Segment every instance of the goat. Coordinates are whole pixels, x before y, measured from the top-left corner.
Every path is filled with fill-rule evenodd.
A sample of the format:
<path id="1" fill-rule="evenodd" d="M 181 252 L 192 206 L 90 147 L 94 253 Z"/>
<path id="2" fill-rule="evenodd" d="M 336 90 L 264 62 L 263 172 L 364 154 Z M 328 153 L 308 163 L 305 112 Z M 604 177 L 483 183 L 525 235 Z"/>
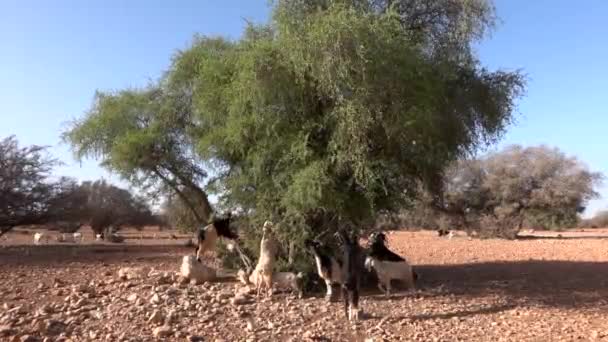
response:
<path id="1" fill-rule="evenodd" d="M 197 234 L 198 240 L 196 248 L 196 257 L 199 262 L 201 262 L 201 258 L 205 252 L 212 250 L 215 246 L 216 241 L 218 237 L 222 237 L 233 240 L 238 239 L 238 235 L 230 231 L 230 227 L 231 213 L 228 213 L 226 218 L 214 219 L 212 223 L 198 230 Z"/>
<path id="2" fill-rule="evenodd" d="M 73 235 L 69 235 L 65 233 L 60 234 L 62 235 L 57 236 L 57 241 L 63 243 L 71 243 L 75 242 L 75 236 Z"/>
<path id="3" fill-rule="evenodd" d="M 388 296 L 390 295 L 391 287 L 391 279 L 397 279 L 406 283 L 409 288 L 415 288 L 415 281 L 418 277 L 412 269 L 411 265 L 402 257 L 394 253 L 387 248 L 385 244 L 386 239 L 385 234 L 380 232 L 371 234 L 369 241 L 371 242 L 369 254 L 365 261 L 365 265 L 368 270 L 374 269 L 378 277 L 378 288 Z"/>
<path id="4" fill-rule="evenodd" d="M 318 275 L 323 279 L 326 285 L 326 300 L 331 302 L 333 291 L 332 285 L 336 284 L 341 285 L 343 280 L 342 273 L 342 267 L 343 265 L 342 260 L 332 255 L 328 248 L 320 242 L 316 240 L 307 239 L 304 243 L 307 249 L 310 251 L 314 258 L 316 263 Z"/>
<path id="5" fill-rule="evenodd" d="M 35 245 L 39 245 L 41 241 L 45 241 L 48 242 L 48 236 L 43 233 L 36 232 L 34 235 L 34 243 Z"/>
<path id="6" fill-rule="evenodd" d="M 437 231 L 439 237 L 446 236 L 451 233 L 450 232 L 449 230 L 439 229 Z"/>
<path id="7" fill-rule="evenodd" d="M 354 234 L 349 237 L 345 230 L 340 230 L 335 234 L 341 244 L 344 264 L 343 269 L 342 296 L 344 304 L 344 312 L 349 321 L 357 321 L 359 318 L 359 294 L 361 283 L 361 278 L 363 271 L 363 255 L 361 247 L 358 242 L 358 237 Z"/>
<path id="8" fill-rule="evenodd" d="M 75 242 L 82 242 L 83 238 L 83 237 L 82 233 L 78 232 L 74 232 L 76 233 L 73 233 L 73 238 Z"/>
<path id="9" fill-rule="evenodd" d="M 252 274 L 257 291 L 257 296 L 259 296 L 262 286 L 264 286 L 270 296 L 272 295 L 273 270 L 278 246 L 272 230 L 273 223 L 270 221 L 265 221 L 263 228 L 263 233 L 260 245 L 260 256 L 257 264 Z"/>
<path id="10" fill-rule="evenodd" d="M 275 288 L 282 288 L 291 289 L 295 293 L 297 293 L 299 299 L 303 297 L 302 280 L 304 276 L 302 272 L 297 273 L 289 272 L 277 272 L 273 273 L 272 280 L 272 286 Z M 237 274 L 238 278 L 244 285 L 255 284 L 259 281 L 257 280 L 258 272 L 252 272 L 248 277 L 246 271 L 240 269 Z"/>

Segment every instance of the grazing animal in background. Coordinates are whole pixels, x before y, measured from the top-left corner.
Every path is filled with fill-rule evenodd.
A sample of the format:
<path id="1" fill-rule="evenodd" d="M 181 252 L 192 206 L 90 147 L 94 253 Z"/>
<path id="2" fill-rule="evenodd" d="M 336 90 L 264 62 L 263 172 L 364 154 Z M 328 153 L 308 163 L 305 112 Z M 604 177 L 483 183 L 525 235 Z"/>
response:
<path id="1" fill-rule="evenodd" d="M 336 236 L 341 244 L 343 256 L 343 273 L 342 294 L 345 314 L 348 320 L 356 322 L 359 318 L 359 300 L 361 281 L 364 263 L 362 249 L 358 242 L 358 238 L 356 234 L 350 236 L 342 229 L 337 232 Z"/>
<path id="2" fill-rule="evenodd" d="M 270 221 L 265 221 L 263 228 L 263 233 L 260 245 L 260 256 L 257 264 L 251 276 L 252 276 L 253 282 L 256 287 L 258 298 L 262 288 L 264 287 L 268 295 L 272 296 L 272 292 L 273 272 L 278 246 L 277 242 L 272 231 L 273 227 L 273 223 Z"/>
<path id="3" fill-rule="evenodd" d="M 446 236 L 451 233 L 450 232 L 449 230 L 442 229 L 438 229 L 437 232 L 439 237 Z"/>
<path id="4" fill-rule="evenodd" d="M 342 267 L 344 262 L 338 257 L 333 255 L 327 246 L 316 240 L 307 239 L 305 242 L 305 246 L 311 253 L 314 257 L 317 269 L 317 273 L 324 281 L 326 285 L 326 300 L 331 302 L 333 291 L 332 285 L 341 285 L 343 281 Z"/>
<path id="5" fill-rule="evenodd" d="M 378 279 L 378 288 L 388 296 L 390 295 L 391 287 L 391 279 L 401 280 L 411 289 L 415 288 L 415 282 L 418 277 L 406 259 L 389 250 L 386 246 L 386 237 L 383 232 L 370 234 L 370 251 L 365 261 L 365 265 L 368 270 L 375 269 Z"/>
<path id="6" fill-rule="evenodd" d="M 36 232 L 34 235 L 34 243 L 35 245 L 39 245 L 42 241 L 47 242 L 48 242 L 48 236 L 43 233 Z"/>
<path id="7" fill-rule="evenodd" d="M 76 233 L 73 233 L 73 238 L 75 242 L 82 242 L 83 238 L 83 237 L 82 233 L 78 232 L 74 232 Z"/>
<path id="8" fill-rule="evenodd" d="M 214 249 L 218 237 L 222 237 L 233 240 L 238 239 L 238 235 L 232 232 L 230 228 L 231 213 L 228 213 L 225 218 L 217 218 L 212 221 L 212 223 L 198 230 L 197 235 L 198 241 L 196 249 L 196 257 L 199 262 L 201 262 L 201 258 L 204 254 L 206 252 Z"/>

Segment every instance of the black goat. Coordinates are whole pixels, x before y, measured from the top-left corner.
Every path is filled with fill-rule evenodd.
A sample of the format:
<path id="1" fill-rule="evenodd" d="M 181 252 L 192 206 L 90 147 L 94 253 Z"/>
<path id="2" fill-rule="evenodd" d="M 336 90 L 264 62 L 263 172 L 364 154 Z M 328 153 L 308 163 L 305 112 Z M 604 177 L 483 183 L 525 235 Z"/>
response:
<path id="1" fill-rule="evenodd" d="M 386 238 L 384 233 L 380 232 L 370 235 L 370 252 L 366 259 L 365 264 L 368 269 L 374 268 L 378 277 L 378 286 L 381 291 L 385 292 L 386 295 L 390 295 L 391 285 L 391 280 L 396 279 L 404 281 L 410 289 L 415 288 L 415 282 L 418 277 L 407 260 L 391 251 L 385 246 Z"/>
<path id="2" fill-rule="evenodd" d="M 362 272 L 363 274 L 363 256 L 362 249 L 358 242 L 358 238 L 356 234 L 349 236 L 345 230 L 340 230 L 335 234 L 341 244 L 343 256 L 343 272 L 342 293 L 345 315 L 349 321 L 357 321 L 359 318 L 359 300 Z"/>
<path id="3" fill-rule="evenodd" d="M 231 213 L 229 213 L 223 218 L 215 218 L 211 224 L 199 229 L 197 233 L 198 241 L 196 248 L 196 256 L 199 263 L 203 254 L 207 251 L 215 248 L 215 244 L 218 237 L 221 237 L 233 240 L 238 239 L 238 235 L 230 230 Z"/>
<path id="4" fill-rule="evenodd" d="M 323 279 L 326 285 L 326 300 L 331 301 L 332 296 L 332 285 L 337 284 L 342 284 L 342 268 L 343 264 L 342 260 L 332 254 L 328 247 L 316 240 L 307 239 L 304 243 L 306 248 L 308 249 L 315 259 L 318 275 Z"/>

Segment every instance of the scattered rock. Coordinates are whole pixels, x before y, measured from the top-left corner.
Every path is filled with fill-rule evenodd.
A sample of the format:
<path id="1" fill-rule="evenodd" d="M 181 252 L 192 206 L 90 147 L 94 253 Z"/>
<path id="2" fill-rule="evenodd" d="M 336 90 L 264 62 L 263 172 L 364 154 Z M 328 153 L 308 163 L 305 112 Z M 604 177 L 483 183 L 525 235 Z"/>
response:
<path id="1" fill-rule="evenodd" d="M 0 327 L 0 336 L 10 336 L 15 334 L 16 332 L 16 330 L 10 326 L 8 325 L 3 325 L 1 326 Z"/>
<path id="2" fill-rule="evenodd" d="M 162 314 L 159 310 L 156 310 L 149 316 L 148 321 L 150 323 L 155 323 L 159 324 L 163 322 L 164 318 Z"/>
<path id="3" fill-rule="evenodd" d="M 50 320 L 46 322 L 45 329 L 46 334 L 51 335 L 58 335 L 65 331 L 66 325 L 66 324 L 60 321 L 54 320 Z"/>
<path id="4" fill-rule="evenodd" d="M 147 273 L 146 268 L 142 267 L 124 267 L 118 270 L 118 278 L 122 280 L 130 280 L 139 279 L 143 277 L 143 275 Z"/>
<path id="5" fill-rule="evenodd" d="M 230 301 L 232 305 L 242 305 L 250 303 L 250 299 L 247 296 L 243 295 L 238 295 L 234 297 L 230 300 Z"/>
<path id="6" fill-rule="evenodd" d="M 159 304 L 161 302 L 160 295 L 159 297 L 158 293 L 155 293 L 150 299 L 150 303 L 153 304 Z"/>
<path id="7" fill-rule="evenodd" d="M 127 301 L 132 302 L 136 301 L 138 299 L 138 295 L 135 293 L 133 293 L 127 297 Z"/>
<path id="8" fill-rule="evenodd" d="M 38 337 L 30 335 L 22 335 L 20 339 L 21 342 L 38 342 L 42 341 L 42 339 Z"/>
<path id="9" fill-rule="evenodd" d="M 188 336 L 187 339 L 188 342 L 203 342 L 204 340 L 204 338 L 200 336 L 194 335 L 190 335 L 192 336 Z"/>
<path id="10" fill-rule="evenodd" d="M 166 337 L 170 336 L 173 332 L 170 326 L 161 326 L 159 327 L 158 327 L 153 330 L 153 336 L 157 338 L 162 337 Z"/>

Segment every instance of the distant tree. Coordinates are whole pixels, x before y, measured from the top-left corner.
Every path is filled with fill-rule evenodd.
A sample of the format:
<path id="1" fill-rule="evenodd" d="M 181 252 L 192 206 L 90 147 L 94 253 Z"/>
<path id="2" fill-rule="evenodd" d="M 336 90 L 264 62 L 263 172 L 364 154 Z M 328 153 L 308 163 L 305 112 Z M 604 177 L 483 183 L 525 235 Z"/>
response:
<path id="1" fill-rule="evenodd" d="M 105 180 L 100 180 L 93 182 L 83 182 L 75 191 L 80 193 L 86 196 L 86 205 L 84 210 L 80 211 L 80 222 L 91 226 L 92 230 L 96 233 L 109 232 L 109 230 L 116 231 L 126 226 L 133 227 L 139 229 L 149 225 L 162 225 L 163 223 L 151 211 L 148 205 L 144 199 L 140 197 L 132 195 L 128 190 L 122 189 L 106 182 Z M 105 233 L 104 238 L 110 235 Z"/>
<path id="2" fill-rule="evenodd" d="M 608 228 L 608 210 L 598 211 L 592 218 L 581 220 L 580 224 L 579 222 L 579 227 L 584 228 Z"/>
<path id="3" fill-rule="evenodd" d="M 162 212 L 166 219 L 168 224 L 183 232 L 192 232 L 201 226 L 201 225 L 194 213 L 195 211 L 191 210 L 181 197 L 174 194 L 169 193 L 161 207 Z M 205 200 L 197 196 L 197 193 L 185 190 L 182 194 L 185 196 L 194 204 L 197 211 L 201 211 L 204 206 L 201 202 Z M 204 213 L 199 213 L 202 218 Z"/>
<path id="4" fill-rule="evenodd" d="M 598 196 L 595 188 L 601 181 L 602 175 L 588 170 L 587 166 L 574 157 L 569 157 L 557 149 L 544 146 L 532 147 L 510 146 L 499 152 L 490 154 L 478 160 L 466 160 L 455 163 L 445 174 L 444 199 L 441 209 L 444 214 L 453 218 L 452 224 L 463 229 L 475 229 L 488 236 L 514 237 L 525 223 L 536 228 L 553 229 L 576 226 L 578 214 L 584 210 L 588 201 Z"/>
<path id="5" fill-rule="evenodd" d="M 50 178 L 51 169 L 59 163 L 49 156 L 44 146 L 34 146 L 20 147 L 14 135 L 0 140 L 0 236 L 6 233 L 16 226 L 43 224 L 66 212 L 64 201 L 69 200 L 69 194 L 74 181 L 64 178 L 54 182 Z"/>

